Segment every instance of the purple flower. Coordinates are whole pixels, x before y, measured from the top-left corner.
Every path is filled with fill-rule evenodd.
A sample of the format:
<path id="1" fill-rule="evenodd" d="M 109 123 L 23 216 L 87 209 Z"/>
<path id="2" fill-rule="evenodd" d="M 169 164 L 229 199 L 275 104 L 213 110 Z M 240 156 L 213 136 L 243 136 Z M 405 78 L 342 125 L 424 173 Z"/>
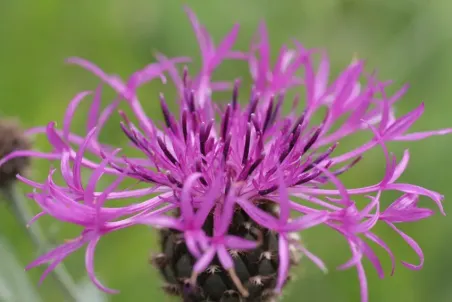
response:
<path id="1" fill-rule="evenodd" d="M 287 280 L 292 261 L 291 254 L 295 249 L 326 271 L 324 263 L 291 235 L 322 224 L 342 235 L 350 247 L 352 256 L 340 269 L 356 267 L 361 285 L 361 301 L 368 301 L 367 282 L 362 263 L 364 258 L 368 258 L 382 278 L 384 273 L 378 258 L 367 242 L 375 242 L 388 252 L 395 266 L 395 257 L 386 243 L 373 232 L 373 227 L 381 222 L 389 225 L 410 245 L 420 258 L 419 266 L 402 262 L 408 268 L 419 269 L 424 261 L 422 252 L 416 241 L 395 227 L 399 223 L 416 221 L 432 216 L 433 210 L 418 208 L 417 203 L 421 196 L 432 199 L 443 213 L 441 195 L 417 185 L 397 182 L 409 163 L 409 154 L 407 150 L 399 163 L 385 145 L 392 141 L 417 141 L 431 136 L 451 133 L 452 129 L 412 133 L 407 132 L 424 111 L 424 103 L 403 116 L 396 116 L 394 107 L 407 90 L 406 86 L 389 96 L 384 90 L 391 82 L 379 81 L 374 74 L 365 74 L 363 61 L 354 60 L 330 84 L 329 61 L 324 51 L 306 48 L 296 40 L 293 47 L 282 46 L 273 67 L 270 61 L 270 44 L 266 29 L 262 22 L 248 52 L 232 50 L 240 27 L 235 26 L 217 46 L 191 11 L 187 9 L 202 54 L 202 67 L 198 74 L 191 78 L 186 67 L 180 74 L 178 66 L 191 60 L 184 57 L 170 59 L 158 53 L 156 62 L 134 73 L 125 82 L 115 75 L 109 75 L 87 60 L 72 58 L 67 61 L 87 69 L 116 91 L 118 97 L 102 110 L 100 104 L 102 93 L 100 86 L 93 93 L 93 101 L 87 117 L 86 134 L 77 135 L 71 131 L 71 122 L 77 107 L 91 92 L 82 92 L 71 101 L 65 115 L 62 129 L 56 129 L 54 123 L 29 130 L 27 134 L 45 133 L 53 149 L 48 153 L 27 150 L 16 151 L 0 160 L 0 165 L 14 157 L 28 156 L 59 161 L 64 184 L 59 186 L 52 180 L 56 169 L 51 170 L 46 181 L 40 183 L 18 176 L 35 190 L 29 195 L 43 210 L 36 218 L 46 215 L 63 222 L 81 226 L 83 230 L 79 237 L 58 247 L 34 261 L 28 268 L 50 263 L 44 276 L 68 255 L 86 244 L 86 266 L 89 276 L 99 288 L 108 291 L 95 277 L 93 266 L 94 248 L 103 235 L 131 226 L 146 225 L 174 230 L 183 241 L 194 261 L 189 283 L 195 285 L 198 277 L 216 260 L 228 274 L 243 297 L 251 294 L 236 271 L 235 251 L 253 251 L 265 243 L 266 234 L 273 234 L 278 241 L 276 246 L 267 248 L 277 251 L 277 276 L 271 290 L 279 293 Z M 172 81 L 178 94 L 179 112 L 171 112 L 163 95 L 159 97 L 164 123 L 161 127 L 147 117 L 136 93 L 138 87 L 157 79 L 169 86 L 166 73 Z M 338 177 L 351 169 L 366 169 L 366 173 L 371 173 L 360 160 L 366 152 L 376 147 L 383 149 L 386 171 L 379 183 L 359 188 L 346 188 Z M 247 102 L 239 102 L 239 81 L 214 82 L 211 73 L 228 58 L 248 63 L 252 79 L 251 94 Z M 124 121 L 119 125 L 131 144 L 118 150 L 100 141 L 99 136 L 107 120 L 124 104 L 132 110 L 133 117 L 119 111 Z M 336 146 L 342 139 L 361 132 L 368 132 L 373 138 L 359 146 L 351 147 L 346 153 L 338 154 Z M 303 86 L 305 93 L 294 98 L 291 112 L 285 116 L 283 109 L 287 92 L 296 91 Z M 148 185 L 145 189 L 129 188 L 120 191 L 119 186 L 126 177 Z M 395 190 L 400 196 L 389 207 L 383 208 L 382 193 Z M 116 178 L 107 188 L 96 191 L 97 184 L 104 173 Z M 231 90 L 231 100 L 226 104 L 214 101 L 218 90 Z M 231 230 L 244 224 L 256 236 L 244 238 Z M 130 199 L 130 205 L 113 208 L 111 200 Z M 326 111 L 322 123 L 316 124 L 313 115 Z M 242 215 L 250 218 L 245 223 L 236 225 L 235 218 Z M 356 200 L 363 195 L 368 201 L 367 205 L 357 205 Z M 127 156 L 128 149 L 141 152 L 139 157 Z M 80 176 L 85 169 L 92 172 L 86 181 Z M 304 102 L 302 113 L 296 114 L 300 101 Z M 320 62 L 317 67 L 313 64 L 319 54 Z M 263 256 L 273 259 L 269 252 Z"/>

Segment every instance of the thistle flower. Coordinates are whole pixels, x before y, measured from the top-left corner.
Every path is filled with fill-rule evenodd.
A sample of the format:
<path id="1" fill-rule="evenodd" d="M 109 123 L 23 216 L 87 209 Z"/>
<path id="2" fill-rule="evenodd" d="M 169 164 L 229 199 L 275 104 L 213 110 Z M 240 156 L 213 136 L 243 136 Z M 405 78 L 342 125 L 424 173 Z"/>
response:
<path id="1" fill-rule="evenodd" d="M 265 26 L 262 22 L 248 52 L 232 49 L 239 29 L 237 24 L 217 46 L 191 11 L 187 9 L 202 54 L 202 67 L 198 74 L 190 76 L 186 67 L 180 75 L 178 65 L 191 61 L 185 57 L 170 59 L 158 53 L 156 62 L 134 73 L 125 82 L 115 75 L 110 75 L 86 60 L 71 57 L 67 62 L 79 65 L 91 72 L 116 91 L 119 97 L 101 111 L 101 88 L 96 89 L 87 119 L 87 134 L 77 135 L 71 131 L 71 121 L 77 106 L 92 92 L 82 92 L 72 100 L 65 115 L 62 130 L 53 124 L 28 130 L 29 134 L 45 133 L 53 149 L 50 153 L 18 151 L 1 160 L 0 164 L 23 155 L 59 161 L 64 184 L 58 186 L 53 180 L 54 168 L 43 184 L 18 176 L 35 190 L 30 196 L 43 210 L 36 218 L 47 215 L 57 220 L 84 227 L 81 235 L 35 260 L 29 267 L 49 263 L 48 272 L 72 252 L 86 245 L 86 269 L 93 282 L 102 290 L 114 292 L 100 284 L 94 273 L 93 260 L 96 244 L 104 235 L 127 227 L 149 225 L 160 229 L 162 251 L 151 259 L 164 277 L 166 292 L 180 296 L 186 301 L 222 301 L 226 300 L 271 301 L 280 294 L 289 277 L 290 268 L 298 262 L 300 256 L 306 256 L 326 272 L 326 265 L 300 242 L 298 232 L 323 224 L 340 234 L 350 246 L 352 256 L 340 269 L 356 267 L 361 288 L 361 301 L 368 301 L 367 282 L 362 262 L 368 258 L 381 277 L 385 275 L 379 260 L 367 242 L 371 240 L 388 252 L 394 272 L 395 258 L 389 246 L 373 232 L 374 225 L 384 223 L 394 229 L 413 249 L 419 257 L 419 264 L 401 263 L 412 270 L 422 268 L 424 257 L 416 241 L 397 228 L 397 223 L 417 221 L 432 216 L 433 210 L 418 208 L 417 199 L 426 197 L 434 201 L 442 214 L 442 195 L 417 185 L 397 182 L 410 161 L 407 149 L 399 162 L 385 145 L 392 141 L 416 141 L 432 136 L 450 133 L 452 129 L 412 133 L 407 132 L 424 111 L 424 103 L 403 116 L 396 116 L 394 107 L 407 90 L 406 85 L 391 96 L 384 91 L 391 82 L 377 80 L 375 74 L 364 73 L 364 62 L 356 59 L 329 84 L 329 61 L 324 51 L 308 49 L 295 40 L 293 48 L 282 46 L 273 67 L 270 61 L 270 45 Z M 144 83 L 159 79 L 167 84 L 169 75 L 178 94 L 179 112 L 171 112 L 163 95 L 159 97 L 164 123 L 161 127 L 147 117 L 135 92 Z M 385 172 L 379 183 L 359 188 L 346 188 L 339 176 L 351 169 L 360 169 L 362 155 L 374 148 L 380 148 L 385 156 Z M 119 112 L 123 118 L 120 127 L 134 148 L 142 153 L 142 157 L 132 157 L 121 151 L 99 141 L 99 135 L 108 119 L 122 103 L 131 108 L 134 117 Z M 240 82 L 214 82 L 211 76 L 215 69 L 228 58 L 248 63 L 253 84 L 248 102 L 240 102 L 239 91 Z M 370 133 L 371 140 L 340 155 L 335 149 L 340 141 L 357 133 Z M 287 92 L 296 91 L 303 86 L 304 95 L 297 96 L 288 115 L 283 113 Z M 107 189 L 96 191 L 96 185 L 104 173 L 117 177 Z M 123 179 L 134 179 L 148 186 L 144 188 L 118 189 Z M 231 89 L 231 99 L 226 105 L 215 101 L 215 91 Z M 401 196 L 385 209 L 381 201 L 385 191 L 394 191 Z M 111 200 L 132 198 L 130 205 L 114 208 Z M 316 124 L 314 115 L 327 110 L 322 123 Z M 82 170 L 91 170 L 91 175 L 86 182 L 81 178 Z M 304 103 L 302 113 L 296 114 L 300 101 Z M 319 54 L 321 63 L 315 68 L 314 60 Z"/>
<path id="2" fill-rule="evenodd" d="M 23 130 L 20 126 L 17 120 L 1 118 L 0 121 L 0 160 L 17 150 L 26 150 L 31 148 L 31 143 L 28 138 L 24 135 Z M 30 164 L 30 158 L 26 157 L 16 157 L 0 167 L 0 188 L 3 188 L 16 180 L 16 175 L 19 173 L 24 173 Z"/>

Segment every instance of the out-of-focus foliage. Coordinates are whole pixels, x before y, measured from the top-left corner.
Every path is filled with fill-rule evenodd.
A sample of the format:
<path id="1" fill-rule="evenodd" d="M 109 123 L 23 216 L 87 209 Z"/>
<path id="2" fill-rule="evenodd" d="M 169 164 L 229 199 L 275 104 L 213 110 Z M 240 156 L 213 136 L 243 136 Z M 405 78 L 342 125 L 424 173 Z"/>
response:
<path id="1" fill-rule="evenodd" d="M 42 301 L 34 285 L 23 270 L 22 266 L 16 258 L 14 251 L 7 240 L 2 236 L 0 236 L 0 256 L 2 260 L 0 263 L 0 301 L 10 302 L 21 301 L 38 302 Z"/>
<path id="2" fill-rule="evenodd" d="M 179 1 L 157 0 L 96 0 L 62 1 L 0 0 L 0 114 L 18 116 L 27 127 L 44 124 L 51 120 L 60 122 L 67 102 L 77 91 L 95 88 L 99 81 L 85 71 L 64 64 L 65 57 L 78 56 L 91 60 L 106 70 L 125 76 L 153 60 L 153 51 L 160 51 L 170 56 L 197 55 L 197 45 Z M 409 81 L 412 88 L 397 108 L 402 113 L 425 101 L 426 113 L 414 130 L 450 127 L 452 106 L 452 60 L 451 1 L 391 0 L 333 0 L 311 1 L 230 0 L 226 1 L 187 1 L 215 37 L 220 37 L 235 21 L 242 24 L 238 47 L 245 50 L 259 21 L 266 19 L 274 48 L 295 37 L 310 47 L 324 48 L 329 52 L 335 72 L 348 64 L 355 53 L 368 61 L 368 71 L 376 67 L 381 79 L 393 79 L 397 86 Z M 424 269 L 418 273 L 400 267 L 393 276 L 380 281 L 373 270 L 369 268 L 370 301 L 401 302 L 452 301 L 452 260 L 449 249 L 452 236 L 452 219 L 438 215 L 430 220 L 407 226 L 404 230 L 417 239 L 424 249 L 426 260 Z M 104 283 L 121 290 L 121 294 L 110 297 L 110 301 L 167 301 L 159 287 L 161 281 L 147 263 L 149 250 L 157 250 L 155 233 L 138 227 L 103 238 L 96 255 L 97 270 Z M 296 277 L 286 291 L 284 301 L 325 302 L 353 302 L 359 300 L 359 289 L 355 270 L 336 271 L 335 267 L 348 259 L 349 253 L 345 244 L 334 234 L 321 229 L 303 235 L 311 249 L 324 258 L 331 271 L 325 276 L 306 260 L 299 268 Z M 446 195 L 446 211 L 452 195 L 449 149 L 452 145 L 452 136 L 434 138 L 409 145 L 411 152 L 411 165 L 402 180 L 417 183 Z M 35 257 L 37 252 L 24 232 L 5 205 L 0 204 L 0 231 L 12 244 L 17 255 L 24 265 Z M 366 185 L 377 178 L 373 175 L 383 172 L 381 152 L 375 152 L 343 179 L 350 186 Z M 152 85 L 141 94 L 142 102 L 152 118 L 161 118 L 157 109 L 160 85 Z M 413 261 L 414 255 L 393 232 L 382 227 L 379 233 L 394 249 L 398 255 Z M 84 254 L 80 252 L 66 261 L 67 267 L 78 280 L 84 277 Z M 43 225 L 56 241 L 72 237 L 76 230 L 55 227 L 48 218 L 42 220 Z M 50 277 L 38 290 L 44 301 L 63 301 Z M 221 72 L 230 77 L 240 72 L 246 84 L 245 66 L 235 64 Z M 33 176 L 42 180 L 48 170 L 48 164 L 36 161 Z M 119 129 L 112 124 L 107 141 L 124 144 L 125 138 L 117 135 Z M 43 270 L 39 268 L 27 273 L 35 284 Z M 83 129 L 83 115 L 79 115 L 74 126 Z M 389 274 L 389 258 L 379 252 L 387 269 Z M 400 143 L 391 146 L 399 155 L 403 149 Z M 39 139 L 36 146 L 46 148 Z"/>

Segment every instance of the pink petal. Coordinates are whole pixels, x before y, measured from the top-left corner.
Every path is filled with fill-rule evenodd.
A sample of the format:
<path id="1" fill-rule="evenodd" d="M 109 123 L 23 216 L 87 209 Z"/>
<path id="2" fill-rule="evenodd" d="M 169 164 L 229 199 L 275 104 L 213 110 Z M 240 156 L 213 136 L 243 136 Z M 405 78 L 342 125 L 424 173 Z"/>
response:
<path id="1" fill-rule="evenodd" d="M 383 136 L 388 139 L 392 139 L 394 137 L 401 135 L 411 127 L 416 120 L 418 120 L 423 113 L 424 111 L 424 103 L 422 103 L 419 107 L 405 115 L 399 118 L 386 129 L 384 134 Z"/>
<path id="2" fill-rule="evenodd" d="M 280 222 L 284 223 L 288 221 L 290 213 L 289 197 L 288 195 L 287 188 L 284 182 L 284 178 L 280 169 L 278 165 L 277 170 L 278 181 L 279 195 L 279 199 L 278 197 L 279 205 L 279 218 Z"/>
<path id="3" fill-rule="evenodd" d="M 391 223 L 388 222 L 387 224 L 401 236 L 415 252 L 419 258 L 420 263 L 417 265 L 402 261 L 402 264 L 406 267 L 413 270 L 419 270 L 423 267 L 424 259 L 423 251 L 415 240 L 400 230 Z"/>
<path id="4" fill-rule="evenodd" d="M 222 266 L 225 270 L 228 270 L 234 267 L 234 263 L 232 258 L 228 251 L 226 249 L 224 245 L 219 245 L 217 248 L 218 258 Z"/>
<path id="5" fill-rule="evenodd" d="M 322 260 L 317 256 L 312 253 L 307 249 L 303 246 L 297 242 L 296 244 L 298 249 L 307 257 L 316 265 L 325 273 L 329 272 L 326 266 Z"/>
<path id="6" fill-rule="evenodd" d="M 377 244 L 385 250 L 388 254 L 391 260 L 391 277 L 394 273 L 395 269 L 395 257 L 393 253 L 386 243 L 376 235 L 370 232 L 369 232 L 365 234 L 365 236 Z"/>
<path id="7" fill-rule="evenodd" d="M 284 285 L 288 276 L 290 257 L 289 245 L 287 239 L 283 236 L 280 235 L 279 238 L 278 242 L 279 248 L 279 260 L 278 273 L 277 282 L 275 287 L 275 291 L 277 292 L 281 292 L 282 288 Z"/>
<path id="8" fill-rule="evenodd" d="M 201 234 L 194 234 L 191 232 L 184 232 L 185 243 L 187 247 L 191 254 L 197 258 L 201 257 L 201 253 L 197 244 L 197 237 Z"/>
<path id="9" fill-rule="evenodd" d="M 185 180 L 181 195 L 180 202 L 180 206 L 182 214 L 185 220 L 191 220 L 194 216 L 194 208 L 193 210 L 191 191 L 196 181 L 203 175 L 200 173 L 193 173 Z"/>
<path id="10" fill-rule="evenodd" d="M 83 158 L 84 153 L 87 148 L 90 141 L 95 134 L 97 128 L 93 128 L 87 135 L 85 140 L 77 152 L 74 160 L 73 171 L 74 186 L 78 189 L 83 189 L 82 181 L 81 176 L 81 169 Z"/>
<path id="11" fill-rule="evenodd" d="M 62 139 L 57 133 L 55 129 L 56 122 L 49 122 L 46 128 L 46 132 L 49 143 L 58 151 L 60 152 L 64 150 L 68 150 L 70 148 L 69 147 L 66 142 L 62 140 Z"/>
<path id="12" fill-rule="evenodd" d="M 432 199 L 437 205 L 440 211 L 445 216 L 445 212 L 442 203 L 444 196 L 436 192 L 426 189 L 422 187 L 410 184 L 396 183 L 398 184 L 391 184 L 387 186 L 387 189 L 394 190 L 398 190 L 403 192 L 408 193 L 416 194 L 426 196 Z"/>
<path id="13" fill-rule="evenodd" d="M 69 137 L 71 123 L 74 116 L 76 110 L 79 105 L 84 98 L 92 93 L 91 91 L 85 91 L 78 93 L 70 102 L 65 113 L 63 121 L 63 137 L 65 141 L 68 141 Z"/>
<path id="14" fill-rule="evenodd" d="M 410 155 L 409 150 L 405 150 L 403 155 L 402 159 L 396 167 L 390 180 L 389 179 L 389 183 L 393 183 L 398 180 L 398 178 L 402 175 L 406 168 L 408 164 L 410 157 Z"/>
<path id="15" fill-rule="evenodd" d="M 291 221 L 285 226 L 283 228 L 285 232 L 296 232 L 310 228 L 323 223 L 327 221 L 329 218 L 328 212 L 324 211 L 316 213 L 314 213 L 305 215 L 301 217 L 295 219 Z"/>
<path id="16" fill-rule="evenodd" d="M 94 255 L 96 246 L 99 241 L 100 237 L 95 237 L 97 238 L 92 239 L 88 244 L 85 257 L 85 264 L 88 275 L 91 280 L 96 287 L 105 292 L 111 294 L 115 294 L 119 293 L 119 291 L 106 287 L 100 282 L 96 276 L 94 269 Z"/>
<path id="17" fill-rule="evenodd" d="M 113 88 L 117 93 L 121 95 L 126 93 L 126 87 L 120 78 L 114 75 L 108 75 L 104 72 L 96 65 L 84 59 L 80 58 L 73 57 L 66 60 L 67 63 L 78 65 L 87 70 L 91 72 Z"/>
<path id="18" fill-rule="evenodd" d="M 196 262 L 193 268 L 193 271 L 197 273 L 202 273 L 210 264 L 212 260 L 216 253 L 216 251 L 215 247 L 210 247 Z"/>
<path id="19" fill-rule="evenodd" d="M 101 101 L 102 90 L 102 86 L 99 86 L 96 90 L 93 99 L 92 103 L 88 112 L 88 115 L 86 129 L 87 132 L 91 131 L 97 124 L 98 119 L 100 111 Z"/>
<path id="20" fill-rule="evenodd" d="M 150 225 L 162 228 L 168 228 L 175 229 L 180 231 L 184 231 L 184 227 L 182 223 L 178 220 L 172 217 L 166 216 L 158 216 L 152 215 L 140 219 L 139 222 L 143 224 Z"/>
<path id="21" fill-rule="evenodd" d="M 229 236 L 225 236 L 224 241 L 225 246 L 229 249 L 238 250 L 245 250 L 254 249 L 258 246 L 258 242 L 248 240 L 235 236 L 227 235 Z"/>
<path id="22" fill-rule="evenodd" d="M 357 264 L 356 262 L 356 268 L 358 273 L 358 277 L 360 285 L 361 302 L 368 302 L 368 288 L 367 279 L 363 265 L 361 261 L 360 260 Z M 358 253 L 356 252 L 355 248 L 352 248 L 353 254 L 354 254 Z"/>
<path id="23" fill-rule="evenodd" d="M 452 133 L 452 129 L 450 128 L 446 128 L 448 129 L 444 129 L 433 131 L 418 132 L 401 135 L 394 137 L 393 140 L 398 141 L 415 141 L 424 139 L 432 136 L 443 135 L 449 134 Z"/>
<path id="24" fill-rule="evenodd" d="M 213 58 L 209 61 L 209 72 L 216 68 L 230 51 L 236 40 L 240 26 L 237 24 L 235 24 L 232 29 L 218 46 L 215 52 L 215 54 Z"/>

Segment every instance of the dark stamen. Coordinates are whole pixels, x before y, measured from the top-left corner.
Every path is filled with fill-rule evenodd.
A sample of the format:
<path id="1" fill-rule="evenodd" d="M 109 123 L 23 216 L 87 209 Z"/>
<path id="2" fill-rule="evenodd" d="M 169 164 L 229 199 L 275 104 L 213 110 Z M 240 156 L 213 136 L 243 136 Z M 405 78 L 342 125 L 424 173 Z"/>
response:
<path id="1" fill-rule="evenodd" d="M 223 157 L 226 162 L 228 156 L 230 147 L 231 139 L 231 135 L 229 135 L 231 134 L 227 135 L 226 140 L 224 144 L 223 151 Z"/>
<path id="2" fill-rule="evenodd" d="M 204 122 L 203 122 L 200 129 L 199 136 L 200 150 L 203 155 L 205 155 L 205 142 L 206 142 L 204 138 L 204 134 L 205 128 L 206 127 Z"/>
<path id="3" fill-rule="evenodd" d="M 271 118 L 273 113 L 274 100 L 274 96 L 272 96 L 270 100 L 269 105 L 267 109 L 265 118 L 263 128 L 263 134 L 266 131 L 270 123 Z"/>
<path id="4" fill-rule="evenodd" d="M 213 120 L 206 125 L 204 122 L 201 125 L 199 136 L 200 140 L 200 149 L 202 154 L 205 155 L 206 155 L 206 142 L 210 134 L 213 124 Z"/>
<path id="5" fill-rule="evenodd" d="M 237 108 L 238 102 L 238 96 L 240 84 L 240 80 L 237 79 L 234 83 L 233 93 L 232 98 L 232 108 L 234 112 Z"/>
<path id="6" fill-rule="evenodd" d="M 187 142 L 187 133 L 188 135 L 187 128 L 188 124 L 186 123 L 188 122 L 187 119 L 188 112 L 185 109 L 182 114 L 182 132 L 183 130 L 184 141 Z"/>
<path id="7" fill-rule="evenodd" d="M 225 196 L 227 196 L 229 192 L 231 187 L 232 181 L 230 177 L 228 177 L 226 181 L 225 192 Z"/>
<path id="8" fill-rule="evenodd" d="M 189 89 L 187 88 L 184 93 L 185 99 L 190 112 L 192 112 L 192 113 L 196 110 L 195 105 L 195 101 L 194 90 Z"/>
<path id="9" fill-rule="evenodd" d="M 281 164 L 290 153 L 293 149 L 299 137 L 300 137 L 301 131 L 302 126 L 300 125 L 299 124 L 295 131 L 289 137 L 290 139 L 288 148 L 284 150 L 279 159 L 279 160 Z"/>
<path id="10" fill-rule="evenodd" d="M 192 127 L 192 129 L 194 132 L 198 132 L 199 130 L 199 124 L 200 120 L 198 112 L 197 113 L 196 111 L 191 113 Z"/>
<path id="11" fill-rule="evenodd" d="M 264 149 L 264 137 L 259 131 L 257 141 L 257 146 L 255 154 L 261 154 Z"/>
<path id="12" fill-rule="evenodd" d="M 161 108 L 164 118 L 166 126 L 169 128 L 171 127 L 171 123 L 170 114 L 168 107 L 166 103 L 165 97 L 164 97 L 163 93 L 160 93 L 159 97 L 160 101 Z"/>
<path id="13" fill-rule="evenodd" d="M 272 125 L 274 122 L 279 113 L 280 109 L 282 106 L 285 96 L 285 94 L 280 94 L 278 98 L 278 101 L 275 110 L 274 110 L 270 120 L 269 125 Z"/>
<path id="14" fill-rule="evenodd" d="M 322 171 L 318 170 L 300 178 L 294 185 L 294 186 L 303 184 L 315 179 L 321 175 L 322 173 Z M 330 161 L 325 165 L 325 169 L 327 169 L 332 165 L 332 161 Z"/>
<path id="15" fill-rule="evenodd" d="M 338 143 L 335 143 L 335 144 L 328 148 L 328 150 L 322 154 L 321 154 L 309 165 L 302 171 L 305 172 L 306 172 L 312 169 L 316 165 L 323 161 L 324 160 L 329 157 L 336 148 L 338 145 Z"/>
<path id="16" fill-rule="evenodd" d="M 161 137 L 158 137 L 157 140 L 160 147 L 165 155 L 173 164 L 177 164 L 178 162 L 175 157 L 171 154 Z"/>
<path id="17" fill-rule="evenodd" d="M 292 139 L 290 140 L 289 147 L 289 152 L 293 149 L 296 143 L 300 136 L 302 128 L 302 125 L 299 125 L 293 133 Z"/>
<path id="18" fill-rule="evenodd" d="M 201 141 L 200 142 L 200 148 L 201 154 L 205 156 L 206 155 L 205 146 L 205 142 Z"/>
<path id="19" fill-rule="evenodd" d="M 299 118 L 298 118 L 294 124 L 292 129 L 291 132 L 293 133 L 297 129 L 299 125 L 302 125 L 305 119 L 306 111 L 303 111 L 303 112 Z"/>
<path id="20" fill-rule="evenodd" d="M 247 131 L 246 133 L 244 150 L 242 160 L 242 165 L 246 164 L 246 163 L 248 160 L 250 144 L 251 132 L 251 125 L 249 122 L 247 126 Z"/>
<path id="21" fill-rule="evenodd" d="M 172 116 L 166 103 L 166 101 L 164 95 L 161 93 L 159 97 L 160 99 L 161 108 L 164 118 L 166 126 L 172 130 L 174 132 L 172 133 L 176 133 L 177 129 L 175 125 L 173 116 Z"/>
<path id="22" fill-rule="evenodd" d="M 182 79 L 184 88 L 188 88 L 189 81 L 188 68 L 187 66 L 184 66 L 183 71 L 183 75 Z"/>
<path id="23" fill-rule="evenodd" d="M 138 147 L 139 147 L 139 144 L 137 140 L 135 135 L 132 132 L 125 124 L 125 123 L 121 121 L 120 124 L 120 126 L 122 130 L 130 141 L 135 145 Z"/>
<path id="24" fill-rule="evenodd" d="M 166 174 L 168 175 L 166 175 L 169 181 L 173 184 L 180 188 L 184 187 L 183 186 L 182 183 L 177 180 L 169 173 Z"/>
<path id="25" fill-rule="evenodd" d="M 222 120 L 221 136 L 223 139 L 223 141 L 226 137 L 226 133 L 228 132 L 230 115 L 231 111 L 231 106 L 232 105 L 228 104 Z"/>
<path id="26" fill-rule="evenodd" d="M 261 133 L 259 123 L 257 120 L 256 115 L 253 113 L 251 116 L 251 122 L 252 122 L 254 127 L 257 134 Z"/>
<path id="27" fill-rule="evenodd" d="M 213 118 L 207 125 L 205 128 L 203 135 L 203 139 L 205 142 L 209 138 L 211 130 L 213 126 L 214 122 Z"/>
<path id="28" fill-rule="evenodd" d="M 267 172 L 265 175 L 265 177 L 268 177 L 272 175 L 276 172 L 277 168 L 276 166 L 274 167 L 268 171 Z"/>
<path id="29" fill-rule="evenodd" d="M 212 151 L 215 144 L 215 140 L 214 137 L 211 137 L 206 141 L 205 146 L 205 151 L 206 153 L 210 153 Z"/>
<path id="30" fill-rule="evenodd" d="M 131 168 L 135 175 L 136 176 L 140 178 L 140 180 L 145 181 L 156 183 L 164 185 L 166 185 L 166 184 L 160 181 L 156 181 L 154 178 L 147 174 L 143 173 L 139 171 L 135 168 Z"/>
<path id="31" fill-rule="evenodd" d="M 266 195 L 271 193 L 277 190 L 278 186 L 279 185 L 275 185 L 271 186 L 271 187 L 267 189 L 261 190 L 258 191 L 259 195 Z"/>
<path id="32" fill-rule="evenodd" d="M 201 162 L 197 161 L 196 164 L 196 170 L 198 173 L 202 173 L 202 167 Z M 207 186 L 207 182 L 205 178 L 203 177 L 205 176 L 201 176 L 199 179 L 202 184 L 206 186 Z"/>
<path id="33" fill-rule="evenodd" d="M 294 184 L 294 186 L 300 185 L 308 182 L 316 178 L 322 174 L 322 171 L 318 170 L 318 171 L 313 172 L 303 177 Z"/>
<path id="34" fill-rule="evenodd" d="M 142 180 L 151 182 L 158 183 L 165 185 L 165 183 L 161 181 L 157 181 L 157 179 L 150 175 L 152 171 L 148 171 L 143 168 L 143 167 L 135 165 L 128 160 L 124 155 L 123 158 L 124 162 L 128 165 L 128 168 L 135 174 L 132 174 L 138 177 Z M 130 171 L 125 173 L 131 174 Z"/>
<path id="35" fill-rule="evenodd" d="M 303 153 L 306 153 L 312 146 L 317 140 L 319 137 L 322 130 L 322 126 L 320 126 L 315 132 L 309 140 L 303 149 Z"/>
<path id="36" fill-rule="evenodd" d="M 237 178 L 237 181 L 242 181 L 247 179 L 255 170 L 263 160 L 265 157 L 265 155 L 261 155 L 260 157 L 255 160 L 252 164 L 248 163 L 242 170 Z"/>
<path id="37" fill-rule="evenodd" d="M 281 154 L 279 158 L 279 163 L 282 163 L 288 155 L 290 151 L 289 150 L 287 147 Z"/>
<path id="38" fill-rule="evenodd" d="M 250 167 L 248 171 L 248 175 L 247 176 L 251 175 L 255 170 L 261 163 L 264 160 L 265 156 L 266 155 L 261 155 Z"/>
<path id="39" fill-rule="evenodd" d="M 347 171 L 353 167 L 355 165 L 361 160 L 362 160 L 363 156 L 359 156 L 352 161 L 352 162 L 345 166 L 333 172 L 333 174 L 337 176 Z"/>
<path id="40" fill-rule="evenodd" d="M 249 107 L 248 112 L 248 121 L 252 120 L 251 119 L 251 115 L 255 112 L 258 102 L 259 98 L 259 94 L 253 94 L 251 98 Z"/>

